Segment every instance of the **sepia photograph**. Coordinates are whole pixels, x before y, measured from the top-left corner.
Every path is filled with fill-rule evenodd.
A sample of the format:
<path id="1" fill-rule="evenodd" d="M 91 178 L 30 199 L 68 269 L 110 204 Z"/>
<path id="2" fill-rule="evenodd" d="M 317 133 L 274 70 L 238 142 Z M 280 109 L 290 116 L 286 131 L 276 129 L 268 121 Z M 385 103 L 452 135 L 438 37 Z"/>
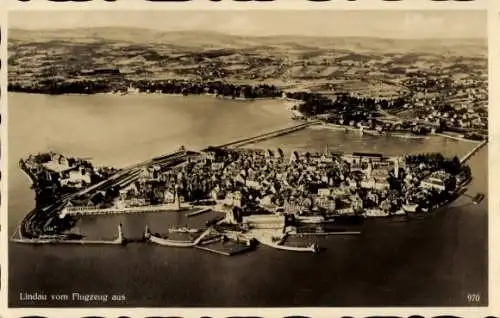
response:
<path id="1" fill-rule="evenodd" d="M 8 285 L 8 307 L 417 307 L 488 306 L 488 47 L 486 11 L 289 10 L 183 11 L 11 11 L 8 15 L 8 204 Z"/>

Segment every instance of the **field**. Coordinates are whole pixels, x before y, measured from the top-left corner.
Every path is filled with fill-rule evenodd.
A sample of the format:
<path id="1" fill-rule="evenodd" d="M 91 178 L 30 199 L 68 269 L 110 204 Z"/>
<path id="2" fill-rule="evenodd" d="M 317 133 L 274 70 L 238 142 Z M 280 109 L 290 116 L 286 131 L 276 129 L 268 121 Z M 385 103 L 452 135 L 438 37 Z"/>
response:
<path id="1" fill-rule="evenodd" d="M 401 40 L 348 37 L 327 38 L 294 36 L 274 37 L 243 37 L 210 32 L 163 32 L 144 29 L 110 28 L 81 28 L 58 30 L 32 31 L 9 29 L 9 81 L 24 85 L 34 84 L 47 79 L 82 80 L 81 71 L 105 68 L 117 68 L 124 79 L 181 79 L 202 81 L 211 80 L 221 80 L 235 84 L 242 83 L 248 84 L 267 83 L 290 89 L 305 89 L 326 93 L 345 91 L 364 96 L 379 97 L 399 95 L 407 90 L 403 83 L 410 73 L 415 72 L 447 74 L 458 79 L 465 77 L 484 78 L 487 68 L 487 48 L 485 40 Z"/>

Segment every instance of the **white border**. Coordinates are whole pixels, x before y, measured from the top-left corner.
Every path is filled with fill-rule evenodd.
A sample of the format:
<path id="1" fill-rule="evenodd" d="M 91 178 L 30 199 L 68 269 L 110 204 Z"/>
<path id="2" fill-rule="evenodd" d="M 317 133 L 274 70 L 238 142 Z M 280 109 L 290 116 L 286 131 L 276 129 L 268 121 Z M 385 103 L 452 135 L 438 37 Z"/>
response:
<path id="1" fill-rule="evenodd" d="M 190 10 L 244 10 L 267 9 L 280 9 L 321 10 L 325 9 L 344 10 L 422 10 L 455 10 L 488 9 L 490 0 L 375 0 L 297 0 L 276 0 L 268 1 L 250 0 L 246 1 L 240 0 L 221 0 L 217 2 L 206 0 L 186 0 L 174 2 L 174 0 L 158 0 L 154 1 L 140 0 L 115 0 L 115 2 L 107 2 L 103 0 L 96 0 L 85 2 L 51 2 L 47 0 L 31 0 L 24 2 L 17 0 L 4 0 L 8 10 L 100 10 L 104 9 L 119 10 L 135 10 L 139 9 L 150 10 L 169 10 L 173 9 Z"/>
<path id="2" fill-rule="evenodd" d="M 5 173 L 8 169 L 6 157 L 7 151 L 7 127 L 6 123 L 7 119 L 7 59 L 7 13 L 5 9 L 5 3 L 0 3 L 0 30 L 1 34 L 0 51 L 0 59 L 2 64 L 0 71 L 0 111 L 2 118 L 2 122 L 0 126 L 1 137 L 0 138 L 0 165 L 2 173 L 2 177 L 0 181 L 0 192 L 1 196 L 0 213 L 0 225 L 3 225 L 0 234 L 0 266 L 1 270 L 0 275 L 0 313 L 3 313 L 7 305 L 6 298 L 8 265 L 7 264 L 7 236 L 8 228 L 4 225 L 7 225 L 7 208 L 8 204 L 7 187 L 7 174 Z"/>
<path id="3" fill-rule="evenodd" d="M 18 317 L 28 315 L 35 315 L 51 317 L 116 316 L 142 317 L 151 316 L 172 316 L 193 317 L 210 316 L 214 317 L 245 316 L 280 317 L 292 315 L 299 315 L 317 317 L 338 317 L 345 315 L 360 317 L 379 315 L 405 316 L 420 315 L 425 317 L 443 315 L 452 315 L 464 317 L 483 317 L 500 314 L 498 303 L 500 298 L 498 283 L 500 270 L 499 247 L 492 243 L 499 242 L 498 205 L 498 197 L 493 189 L 498 189 L 498 182 L 494 176 L 500 175 L 499 166 L 493 164 L 500 160 L 500 148 L 497 142 L 499 131 L 494 122 L 493 118 L 500 118 L 500 111 L 493 106 L 500 92 L 492 88 L 498 87 L 500 64 L 500 22 L 500 0 L 450 1 L 414 0 L 391 1 L 375 0 L 360 0 L 356 1 L 336 0 L 321 2 L 314 2 L 306 0 L 276 0 L 272 2 L 239 2 L 231 0 L 222 0 L 218 3 L 207 0 L 192 0 L 188 2 L 149 2 L 145 0 L 118 0 L 114 2 L 106 2 L 102 0 L 95 0 L 87 2 L 52 2 L 45 0 L 32 0 L 28 2 L 21 2 L 17 0 L 4 0 L 0 17 L 2 36 L 2 46 L 0 52 L 2 67 L 0 75 L 2 121 L 1 134 L 1 164 L 3 169 L 1 184 L 2 201 L 0 221 L 4 226 L 0 235 L 1 239 L 0 246 L 2 272 L 1 283 L 0 312 L 7 317 Z M 131 308 L 59 309 L 41 308 L 29 309 L 7 309 L 8 271 L 8 232 L 7 213 L 8 199 L 7 192 L 8 168 L 6 155 L 8 144 L 7 56 L 8 16 L 3 8 L 16 11 L 31 10 L 251 10 L 326 10 L 435 10 L 488 10 L 489 82 L 489 166 L 489 256 L 489 307 L 443 307 L 353 308 L 283 308 L 277 309 L 265 308 L 226 308 L 222 309 L 208 308 L 193 309 L 173 308 Z"/>

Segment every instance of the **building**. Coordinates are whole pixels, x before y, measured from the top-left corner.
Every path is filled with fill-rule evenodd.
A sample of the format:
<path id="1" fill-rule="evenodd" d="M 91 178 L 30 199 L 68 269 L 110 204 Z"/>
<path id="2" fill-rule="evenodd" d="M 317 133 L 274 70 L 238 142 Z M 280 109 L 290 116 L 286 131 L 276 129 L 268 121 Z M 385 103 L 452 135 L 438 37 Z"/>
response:
<path id="1" fill-rule="evenodd" d="M 72 170 L 68 172 L 68 177 L 60 180 L 61 185 L 64 186 L 69 186 L 79 188 L 81 188 L 85 186 L 91 184 L 91 177 L 88 171 L 84 170 L 74 171 L 76 170 Z"/>
<path id="2" fill-rule="evenodd" d="M 360 164 L 364 162 L 366 163 L 369 162 L 379 162 L 384 160 L 385 158 L 382 154 L 372 153 L 367 153 L 355 152 L 351 154 L 347 154 L 343 155 L 343 159 L 352 164 Z"/>
<path id="3" fill-rule="evenodd" d="M 241 198 L 242 200 L 241 193 L 238 191 L 234 192 L 231 192 L 227 193 L 223 203 L 224 204 L 228 206 L 235 207 L 233 206 L 240 207 L 241 207 Z"/>
<path id="4" fill-rule="evenodd" d="M 441 192 L 446 190 L 446 188 L 443 180 L 439 178 L 433 177 L 429 177 L 421 181 L 420 186 L 422 189 L 435 190 Z"/>
<path id="5" fill-rule="evenodd" d="M 331 190 L 328 188 L 319 188 L 317 193 L 319 197 L 329 197 L 331 194 Z"/>
<path id="6" fill-rule="evenodd" d="M 435 190 L 440 192 L 451 189 L 455 186 L 456 179 L 449 174 L 443 171 L 437 171 L 432 173 L 429 177 L 421 181 L 420 186 L 421 189 Z"/>

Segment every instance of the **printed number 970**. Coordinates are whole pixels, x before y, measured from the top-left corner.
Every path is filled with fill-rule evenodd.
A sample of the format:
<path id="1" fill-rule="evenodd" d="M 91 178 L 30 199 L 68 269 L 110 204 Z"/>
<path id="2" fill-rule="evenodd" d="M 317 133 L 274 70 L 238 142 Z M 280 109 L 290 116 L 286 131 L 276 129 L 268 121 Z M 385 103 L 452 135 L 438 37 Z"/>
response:
<path id="1" fill-rule="evenodd" d="M 479 302 L 480 300 L 480 294 L 467 294 L 467 302 Z"/>

